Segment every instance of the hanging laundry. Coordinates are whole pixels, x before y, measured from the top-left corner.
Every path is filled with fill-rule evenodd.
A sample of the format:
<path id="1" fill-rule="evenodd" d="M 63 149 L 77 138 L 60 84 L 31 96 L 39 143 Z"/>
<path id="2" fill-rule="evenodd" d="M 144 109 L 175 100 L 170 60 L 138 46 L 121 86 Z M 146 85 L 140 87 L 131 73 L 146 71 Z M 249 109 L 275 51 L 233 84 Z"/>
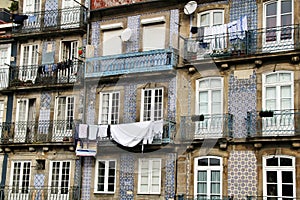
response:
<path id="1" fill-rule="evenodd" d="M 98 133 L 98 125 L 89 125 L 89 134 L 88 139 L 91 140 L 96 140 Z"/>
<path id="2" fill-rule="evenodd" d="M 98 137 L 102 137 L 101 138 L 109 136 L 107 134 L 108 125 L 100 125 L 98 128 Z"/>
<path id="3" fill-rule="evenodd" d="M 34 15 L 32 15 L 28 17 L 28 21 L 29 23 L 33 23 L 36 22 L 37 17 Z"/>
<path id="4" fill-rule="evenodd" d="M 87 138 L 88 125 L 86 124 L 80 124 L 79 127 L 79 138 Z"/>

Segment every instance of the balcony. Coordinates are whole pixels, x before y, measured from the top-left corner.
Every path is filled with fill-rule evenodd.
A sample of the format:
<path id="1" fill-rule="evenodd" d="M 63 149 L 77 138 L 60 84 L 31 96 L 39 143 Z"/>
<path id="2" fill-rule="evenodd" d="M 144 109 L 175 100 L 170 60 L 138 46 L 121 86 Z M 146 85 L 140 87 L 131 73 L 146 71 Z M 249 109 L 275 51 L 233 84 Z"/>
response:
<path id="1" fill-rule="evenodd" d="M 181 43 L 184 47 L 182 55 L 184 59 L 190 62 L 194 62 L 198 60 L 204 60 L 214 58 L 214 59 L 221 58 L 236 58 L 242 56 L 249 56 L 259 54 L 271 53 L 275 53 L 289 51 L 293 50 L 300 49 L 300 25 L 289 25 L 291 26 L 268 28 L 270 29 L 263 29 L 249 30 L 245 32 L 241 33 L 236 33 L 212 35 L 200 36 L 189 38 L 180 38 Z M 200 29 L 199 27 L 198 32 L 199 36 Z"/>
<path id="2" fill-rule="evenodd" d="M 72 7 L 68 8 L 55 10 L 42 11 L 38 12 L 25 13 L 21 15 L 17 15 L 13 16 L 14 25 L 12 32 L 15 34 L 19 35 L 21 34 L 36 33 L 40 34 L 44 32 L 48 33 L 54 31 L 66 30 L 69 31 L 69 29 L 81 29 L 85 27 L 86 21 L 86 9 L 83 7 Z"/>
<path id="3" fill-rule="evenodd" d="M 86 64 L 86 69 L 85 78 L 102 77 L 116 75 L 128 74 L 146 72 L 155 72 L 167 70 L 172 70 L 175 65 L 177 60 L 177 56 L 175 54 L 173 50 L 153 50 L 151 51 L 141 52 L 127 53 L 116 55 L 99 57 L 87 59 Z"/>
<path id="4" fill-rule="evenodd" d="M 41 143 L 64 142 L 73 142 L 74 135 L 75 131 L 75 126 L 72 121 L 58 120 L 49 121 L 45 120 L 39 121 L 29 121 L 7 122 L 3 122 L 0 126 L 1 144 L 8 144 L 23 143 L 28 144 Z"/>
<path id="5" fill-rule="evenodd" d="M 9 79 L 7 75 L 8 69 L 1 69 L 0 74 L 1 78 L 3 76 L 4 78 L 0 80 L 0 85 L 2 89 L 8 86 L 17 88 L 24 87 L 33 87 L 42 86 L 61 85 L 72 84 L 80 82 L 82 77 L 83 62 L 79 61 L 67 61 L 69 62 L 64 62 L 52 64 L 40 65 L 14 66 L 9 67 Z"/>
<path id="6" fill-rule="evenodd" d="M 160 145 L 172 143 L 174 141 L 175 131 L 176 131 L 175 122 L 164 120 L 163 119 L 162 126 L 162 132 L 155 132 L 154 136 L 153 134 L 153 139 L 150 145 Z M 98 144 L 101 146 L 114 146 L 115 144 L 115 142 L 112 137 L 112 133 L 110 130 L 107 137 L 98 137 Z M 139 126 L 139 122 L 135 123 L 132 123 L 128 124 L 128 127 L 133 125 L 134 124 L 138 126 Z M 143 142 L 143 138 L 141 138 L 141 142 L 138 144 L 142 144 Z M 125 124 L 120 124 L 124 127 Z M 108 129 L 111 130 L 111 129 L 112 128 Z M 110 125 L 113 126 L 115 125 Z"/>
<path id="7" fill-rule="evenodd" d="M 278 110 L 272 111 L 255 113 L 247 112 L 247 126 L 248 134 L 250 137 L 254 137 L 283 136 L 292 136 L 300 134 L 300 112 L 296 110 Z"/>
<path id="8" fill-rule="evenodd" d="M 0 66 L 0 90 L 7 88 L 9 84 L 9 67 L 7 66 Z"/>
<path id="9" fill-rule="evenodd" d="M 17 186 L 13 186 L 9 187 L 7 186 L 4 188 L 0 189 L 0 199 L 5 200 L 21 200 L 42 199 L 54 199 L 75 200 L 79 200 L 80 198 L 80 191 L 78 187 L 67 188 L 63 187 L 39 187 Z"/>
<path id="10" fill-rule="evenodd" d="M 181 117 L 180 128 L 180 135 L 181 133 L 180 139 L 183 141 L 189 141 L 203 139 L 213 139 L 226 137 L 230 137 L 232 136 L 233 128 L 233 115 L 229 114 L 214 114 L 212 115 L 205 115 L 187 116 L 183 116 Z"/>

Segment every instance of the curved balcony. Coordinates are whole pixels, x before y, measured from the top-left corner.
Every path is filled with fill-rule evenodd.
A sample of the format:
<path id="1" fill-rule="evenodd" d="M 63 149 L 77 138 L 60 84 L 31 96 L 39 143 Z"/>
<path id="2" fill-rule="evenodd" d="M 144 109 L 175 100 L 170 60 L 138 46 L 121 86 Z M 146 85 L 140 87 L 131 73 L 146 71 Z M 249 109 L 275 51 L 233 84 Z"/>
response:
<path id="1" fill-rule="evenodd" d="M 118 54 L 120 55 L 105 56 L 87 59 L 86 64 L 85 74 L 85 78 L 101 77 L 126 74 L 146 72 L 156 72 L 166 70 L 172 70 L 176 63 L 177 57 L 173 50 L 167 50 L 163 49 L 161 50 L 156 50 L 141 52 L 130 53 Z"/>

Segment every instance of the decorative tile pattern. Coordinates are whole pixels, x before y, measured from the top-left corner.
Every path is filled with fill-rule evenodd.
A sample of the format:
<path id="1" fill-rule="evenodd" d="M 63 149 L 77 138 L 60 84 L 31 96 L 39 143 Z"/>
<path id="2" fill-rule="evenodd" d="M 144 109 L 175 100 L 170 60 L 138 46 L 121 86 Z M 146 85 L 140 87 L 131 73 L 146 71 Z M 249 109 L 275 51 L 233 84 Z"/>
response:
<path id="1" fill-rule="evenodd" d="M 81 161 L 82 160 L 78 159 L 76 160 L 75 161 L 75 169 L 74 182 L 74 186 L 80 186 L 79 183 L 80 185 L 81 176 L 80 178 L 81 174 Z"/>
<path id="2" fill-rule="evenodd" d="M 128 22 L 127 26 L 132 30 L 132 35 L 129 41 L 129 42 L 126 43 L 126 53 L 131 52 L 138 52 L 139 48 L 139 44 L 140 26 L 140 15 L 136 15 L 138 16 L 134 16 L 128 17 Z"/>
<path id="3" fill-rule="evenodd" d="M 167 200 L 171 198 L 174 199 L 175 197 L 175 170 L 176 154 L 174 153 L 170 153 L 167 158 L 165 167 L 166 171 L 165 183 L 164 188 L 165 186 L 165 199 Z"/>
<path id="4" fill-rule="evenodd" d="M 51 94 L 47 92 L 43 91 L 41 94 L 40 104 L 40 108 L 46 109 L 50 109 L 51 99 Z"/>
<path id="5" fill-rule="evenodd" d="M 247 137 L 247 112 L 256 113 L 256 91 L 257 93 L 256 84 L 256 75 L 255 70 L 252 75 L 247 79 L 237 79 L 232 73 L 230 76 L 229 82 L 228 105 L 228 112 L 233 115 L 233 138 L 240 138 Z"/>
<path id="6" fill-rule="evenodd" d="M 96 110 L 95 112 L 96 90 L 96 86 L 90 86 L 88 89 L 88 94 L 86 98 L 87 102 L 89 102 L 89 104 L 87 106 L 87 110 L 86 115 L 87 113 L 86 119 L 86 123 L 89 124 L 94 124 L 95 122 L 95 114 Z"/>
<path id="7" fill-rule="evenodd" d="M 58 10 L 58 0 L 46 0 L 45 5 L 45 11 L 50 10 Z"/>
<path id="8" fill-rule="evenodd" d="M 120 200 L 133 200 L 134 198 L 133 194 L 134 192 L 134 175 L 135 171 L 134 167 L 135 159 L 134 155 L 130 154 L 123 154 L 125 155 L 121 155 L 120 162 Z M 127 193 L 127 191 L 132 191 L 132 193 Z"/>
<path id="9" fill-rule="evenodd" d="M 168 120 L 173 121 L 175 121 L 176 115 L 176 77 L 172 78 L 169 82 L 168 95 Z"/>
<path id="10" fill-rule="evenodd" d="M 170 15 L 170 47 L 172 47 L 177 48 L 177 44 L 172 43 L 178 39 L 179 23 L 179 10 L 177 9 L 175 10 L 171 10 Z"/>
<path id="11" fill-rule="evenodd" d="M 250 151 L 232 151 L 229 158 L 228 163 L 228 195 L 230 196 L 234 196 L 234 199 L 247 199 L 247 196 L 257 196 L 257 165 L 257 161 L 254 152 Z"/>
<path id="12" fill-rule="evenodd" d="M 124 100 L 124 123 L 131 123 L 136 121 L 136 112 L 137 104 L 136 106 L 137 90 L 137 85 L 135 85 L 129 84 L 131 85 L 126 85 L 124 89 L 125 91 L 124 93 L 126 94 Z"/>
<path id="13" fill-rule="evenodd" d="M 92 176 L 92 158 L 90 157 L 84 157 L 83 164 L 83 168 L 82 185 L 82 193 L 81 200 L 90 200 L 90 196 L 92 181 L 91 182 Z"/>
<path id="14" fill-rule="evenodd" d="M 233 0 L 229 2 L 231 2 L 230 9 L 230 21 L 238 20 L 241 17 L 247 15 L 248 29 L 257 29 L 257 5 L 256 0 Z"/>
<path id="15" fill-rule="evenodd" d="M 91 27 L 92 31 L 91 38 L 91 43 L 94 47 L 95 48 L 94 55 L 96 57 L 100 56 L 99 55 L 99 51 L 100 39 L 100 22 L 92 22 Z"/>

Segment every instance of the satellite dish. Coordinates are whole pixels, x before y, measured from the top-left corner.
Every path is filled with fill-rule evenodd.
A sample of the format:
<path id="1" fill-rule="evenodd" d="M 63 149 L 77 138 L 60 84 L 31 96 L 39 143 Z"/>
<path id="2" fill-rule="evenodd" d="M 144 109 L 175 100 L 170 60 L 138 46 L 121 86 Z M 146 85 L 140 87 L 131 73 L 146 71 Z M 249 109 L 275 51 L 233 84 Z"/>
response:
<path id="1" fill-rule="evenodd" d="M 197 2 L 195 1 L 189 1 L 184 7 L 184 12 L 186 15 L 190 15 L 190 14 L 194 13 L 197 7 Z"/>
<path id="2" fill-rule="evenodd" d="M 121 34 L 121 40 L 125 42 L 129 40 L 132 34 L 132 30 L 130 28 L 126 28 Z"/>

